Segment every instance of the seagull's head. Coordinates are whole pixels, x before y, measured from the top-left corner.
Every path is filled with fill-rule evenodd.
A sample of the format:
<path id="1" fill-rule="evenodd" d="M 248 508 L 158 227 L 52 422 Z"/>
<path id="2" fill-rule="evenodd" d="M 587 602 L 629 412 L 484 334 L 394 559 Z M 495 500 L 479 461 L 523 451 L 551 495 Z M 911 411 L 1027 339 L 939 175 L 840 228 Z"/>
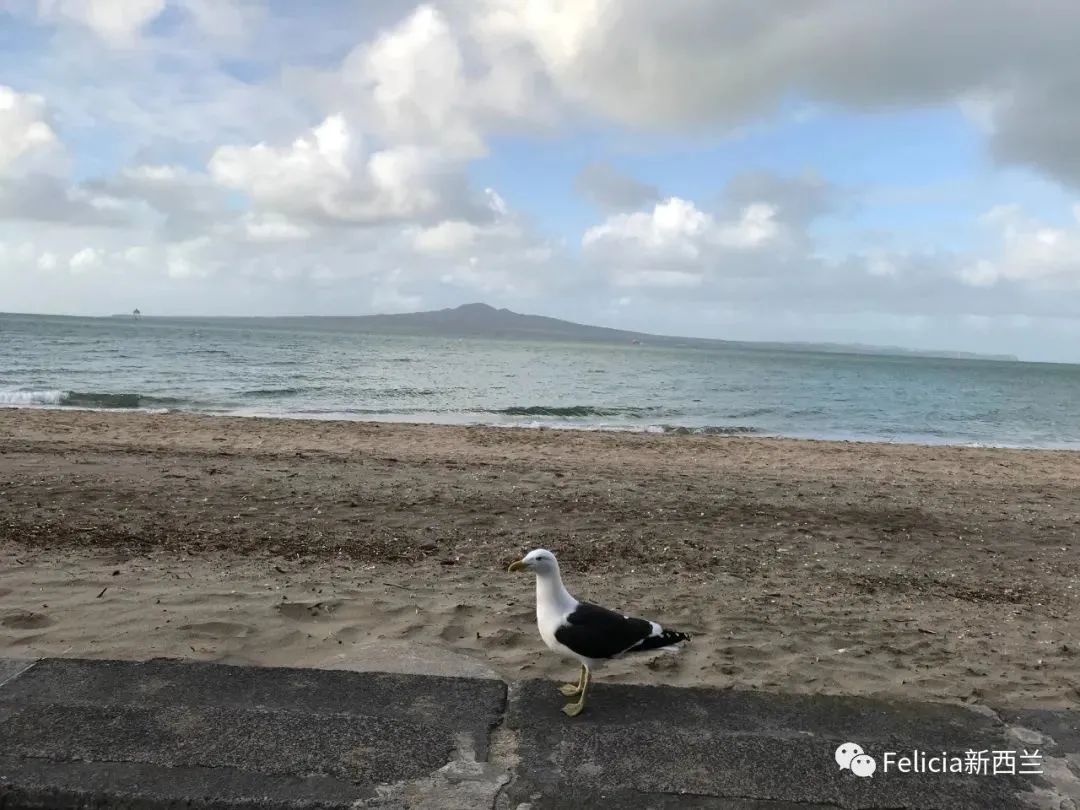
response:
<path id="1" fill-rule="evenodd" d="M 520 560 L 513 563 L 509 566 L 509 572 L 531 571 L 539 576 L 543 576 L 558 572 L 558 564 L 554 554 L 546 549 L 535 549 L 527 554 Z"/>

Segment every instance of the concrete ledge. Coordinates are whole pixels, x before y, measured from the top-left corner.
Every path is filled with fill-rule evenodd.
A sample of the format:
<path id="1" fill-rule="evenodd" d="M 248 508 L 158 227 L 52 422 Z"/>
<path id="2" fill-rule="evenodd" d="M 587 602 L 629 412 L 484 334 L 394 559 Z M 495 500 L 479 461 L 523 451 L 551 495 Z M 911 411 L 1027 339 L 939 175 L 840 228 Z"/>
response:
<path id="1" fill-rule="evenodd" d="M 1012 775 L 978 776 L 958 774 L 908 775 L 879 773 L 865 780 L 839 768 L 834 759 L 835 748 L 846 742 L 856 742 L 869 753 L 925 751 L 1014 750 L 1020 747 L 993 713 L 944 704 L 921 704 L 826 696 L 792 696 L 747 692 L 636 686 L 596 686 L 590 711 L 573 723 L 559 722 L 561 702 L 549 683 L 536 681 L 523 684 L 511 697 L 508 725 L 519 733 L 519 756 L 533 767 L 521 770 L 509 791 L 512 797 L 524 802 L 538 792 L 551 798 L 543 807 L 580 807 L 598 793 L 619 807 L 655 807 L 660 796 L 724 797 L 808 806 L 908 808 L 1011 808 L 1046 785 L 1040 777 Z"/>
<path id="2" fill-rule="evenodd" d="M 240 806 L 289 810 L 293 808 L 348 808 L 374 794 L 351 783 L 324 777 L 266 776 L 224 767 L 205 768 L 167 767 L 134 763 L 88 762 L 60 762 L 0 756 L 0 779 L 6 774 L 18 774 L 5 788 L 0 780 L 0 807 L 51 808 L 117 807 L 134 808 L 231 808 Z"/>
<path id="3" fill-rule="evenodd" d="M 352 807 L 357 801 L 377 798 L 391 786 L 422 781 L 462 756 L 486 758 L 491 730 L 504 709 L 505 687 L 501 681 L 332 671 L 251 668 L 169 661 L 128 662 L 51 659 L 8 679 L 0 691 L 0 807 L 106 806 L 155 807 L 187 806 L 224 807 Z"/>
<path id="4" fill-rule="evenodd" d="M 34 665 L 36 660 L 0 658 L 0 686 L 2 686 L 8 681 L 13 679 Z"/>
<path id="5" fill-rule="evenodd" d="M 468 678 L 303 669 L 245 667 L 159 659 L 144 662 L 48 659 L 39 662 L 31 672 L 11 680 L 0 692 L 0 703 L 16 703 L 24 706 L 49 705 L 107 707 L 197 707 L 205 711 L 213 708 L 296 715 L 343 715 L 361 718 L 367 723 L 386 718 L 404 726 L 410 723 L 468 733 L 478 741 L 478 756 L 486 756 L 486 732 L 497 720 L 506 694 L 503 682 Z"/>
<path id="6" fill-rule="evenodd" d="M 572 721 L 559 712 L 564 700 L 550 682 L 533 681 L 507 686 L 496 680 L 361 672 L 253 668 L 172 661 L 126 662 L 50 659 L 32 665 L 0 661 L 0 810 L 25 807 L 232 808 L 489 808 L 527 810 L 546 808 L 725 808 L 729 810 L 790 810 L 810 808 L 1044 808 L 1080 810 L 1080 712 L 1038 710 L 996 713 L 985 708 L 834 697 L 793 696 L 717 690 L 597 685 L 586 713 Z M 899 774 L 894 771 L 863 779 L 838 767 L 832 754 L 844 742 L 856 742 L 879 759 L 884 752 L 1040 749 L 1046 758 L 1044 775 Z"/>

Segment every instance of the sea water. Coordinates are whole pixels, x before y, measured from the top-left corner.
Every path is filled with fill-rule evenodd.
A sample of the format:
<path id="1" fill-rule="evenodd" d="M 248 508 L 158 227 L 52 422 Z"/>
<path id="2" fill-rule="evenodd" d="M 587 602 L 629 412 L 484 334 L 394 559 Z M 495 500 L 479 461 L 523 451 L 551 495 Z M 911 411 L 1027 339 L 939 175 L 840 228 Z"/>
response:
<path id="1" fill-rule="evenodd" d="M 0 315 L 0 405 L 12 407 L 172 410 L 211 414 L 648 431 L 684 431 L 838 439 L 1080 449 L 1080 366 L 1051 364 L 796 351 L 745 347 L 687 348 L 371 335 L 313 322 L 90 318 Z"/>

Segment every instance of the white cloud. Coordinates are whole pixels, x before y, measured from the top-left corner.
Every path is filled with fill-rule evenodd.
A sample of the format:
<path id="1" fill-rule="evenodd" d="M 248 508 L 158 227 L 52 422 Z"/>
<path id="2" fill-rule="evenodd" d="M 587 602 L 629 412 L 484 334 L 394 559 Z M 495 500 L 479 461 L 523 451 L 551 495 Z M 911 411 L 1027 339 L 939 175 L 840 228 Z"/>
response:
<path id="1" fill-rule="evenodd" d="M 742 211 L 738 220 L 720 225 L 715 236 L 716 243 L 723 247 L 738 249 L 755 249 L 777 240 L 780 234 L 780 227 L 777 221 L 777 208 L 769 203 L 759 202 L 747 205 Z"/>
<path id="2" fill-rule="evenodd" d="M 422 263 L 411 262 L 417 278 L 437 278 L 444 285 L 484 295 L 517 296 L 534 295 L 557 288 L 566 281 L 566 268 L 556 262 L 561 252 L 559 247 L 534 233 L 497 192 L 489 188 L 485 192 L 487 214 L 477 223 L 453 219 L 443 221 L 429 227 L 416 227 L 405 230 L 413 251 Z"/>
<path id="3" fill-rule="evenodd" d="M 273 147 L 261 142 L 253 147 L 223 146 L 215 151 L 209 163 L 210 174 L 221 185 L 249 193 L 256 203 L 271 206 L 306 208 L 332 212 L 340 208 L 334 197 L 351 181 L 350 163 L 354 162 L 350 152 L 354 147 L 348 127 L 343 116 L 335 114 L 287 147 Z"/>
<path id="4" fill-rule="evenodd" d="M 173 164 L 144 164 L 125 168 L 116 177 L 96 182 L 92 187 L 103 195 L 121 202 L 132 218 L 141 217 L 151 223 L 159 224 L 162 236 L 169 239 L 187 239 L 209 230 L 217 229 L 230 222 L 235 216 L 235 212 L 229 208 L 225 191 L 216 185 L 207 174 Z"/>
<path id="5" fill-rule="evenodd" d="M 85 247 L 70 257 L 68 264 L 71 272 L 76 274 L 89 272 L 99 267 L 102 262 L 102 253 L 98 249 L 91 247 Z"/>
<path id="6" fill-rule="evenodd" d="M 206 278 L 218 270 L 219 266 L 213 254 L 215 245 L 209 237 L 204 236 L 168 245 L 165 252 L 165 267 L 168 277 L 179 280 Z"/>
<path id="7" fill-rule="evenodd" d="M 959 269 L 959 276 L 965 283 L 975 287 L 987 287 L 995 285 L 999 277 L 998 269 L 992 261 L 985 259 L 979 259 L 969 265 Z"/>
<path id="8" fill-rule="evenodd" d="M 435 257 L 460 257 L 469 255 L 479 250 L 484 253 L 501 252 L 512 252 L 520 261 L 529 261 L 540 255 L 550 257 L 550 249 L 530 233 L 528 229 L 509 208 L 505 201 L 494 189 L 489 188 L 484 191 L 484 212 L 478 217 L 479 223 L 458 219 L 448 219 L 427 227 L 414 227 L 407 230 L 407 234 L 411 236 L 413 248 L 417 253 Z"/>
<path id="9" fill-rule="evenodd" d="M 1073 206 L 1074 224 L 1066 227 L 1052 227 L 1031 219 L 1018 206 L 999 206 L 984 214 L 983 222 L 997 233 L 999 245 L 995 256 L 978 260 L 960 270 L 960 276 L 966 284 L 978 287 L 992 286 L 1001 281 L 1024 282 L 1051 288 L 1075 288 L 1080 286 L 1080 206 Z"/>
<path id="10" fill-rule="evenodd" d="M 643 260 L 696 262 L 700 257 L 702 245 L 716 229 L 711 216 L 699 210 L 692 202 L 673 197 L 656 204 L 652 211 L 613 215 L 601 224 L 588 229 L 582 237 L 583 248 L 590 250 L 609 249 L 619 252 L 638 252 Z"/>
<path id="11" fill-rule="evenodd" d="M 0 175 L 21 159 L 36 152 L 51 150 L 59 146 L 58 138 L 46 119 L 44 98 L 31 94 L 20 94 L 10 87 L 0 85 Z"/>
<path id="12" fill-rule="evenodd" d="M 287 146 L 277 147 L 262 143 L 251 147 L 225 146 L 216 149 L 209 163 L 210 174 L 221 186 L 245 192 L 258 208 L 330 222 L 369 224 L 387 221 L 432 218 L 455 207 L 467 205 L 463 178 L 450 169 L 436 150 L 412 145 L 392 146 L 368 154 L 344 115 L 334 114 Z"/>
<path id="13" fill-rule="evenodd" d="M 311 230 L 299 225 L 280 215 L 268 214 L 261 215 L 249 215 L 244 218 L 243 226 L 248 239 L 255 242 L 274 242 L 300 240 L 310 238 L 312 234 Z"/>
<path id="14" fill-rule="evenodd" d="M 264 19 L 266 11 L 261 0 L 177 0 L 178 5 L 190 15 L 200 32 L 218 41 L 239 46 L 247 42 L 251 34 Z"/>
<path id="15" fill-rule="evenodd" d="M 72 227 L 113 227 L 130 222 L 135 212 L 128 202 L 103 190 L 83 185 L 70 185 L 66 179 L 49 174 L 34 173 L 0 179 L 0 220 L 52 222 Z"/>
<path id="16" fill-rule="evenodd" d="M 900 271 L 897 261 L 892 257 L 885 253 L 877 252 L 867 257 L 866 266 L 866 270 L 870 275 L 880 277 L 896 277 Z"/>
<path id="17" fill-rule="evenodd" d="M 136 42 L 142 29 L 154 20 L 165 10 L 166 0 L 38 0 L 38 12 L 41 19 L 51 22 L 73 24 L 87 28 L 109 45 L 116 47 L 128 47 Z"/>
<path id="18" fill-rule="evenodd" d="M 704 278 L 702 273 L 679 270 L 651 269 L 638 269 L 630 268 L 614 273 L 613 282 L 618 288 L 650 288 L 675 290 L 696 288 L 703 286 Z"/>
<path id="19" fill-rule="evenodd" d="M 37 261 L 37 265 L 38 269 L 44 272 L 49 272 L 55 269 L 58 265 L 58 258 L 53 252 L 45 251 L 38 256 Z"/>
<path id="20" fill-rule="evenodd" d="M 494 130 L 517 130 L 550 124 L 555 118 L 554 100 L 534 55 L 519 42 L 510 41 L 491 26 L 491 18 L 475 15 L 476 6 L 451 0 L 440 4 L 424 3 L 369 42 L 354 47 L 324 90 L 338 101 L 347 100 L 370 133 L 386 142 L 436 146 L 445 157 L 461 160 L 481 157 L 487 152 L 486 136 Z"/>
<path id="21" fill-rule="evenodd" d="M 416 250 L 421 253 L 437 256 L 458 253 L 472 246 L 476 240 L 479 232 L 478 226 L 462 220 L 446 220 L 432 227 L 419 229 L 415 233 L 413 241 Z"/>
<path id="22" fill-rule="evenodd" d="M 8 242 L 0 241 L 0 262 L 14 264 L 23 264 L 34 260 L 37 254 L 37 250 L 34 244 L 24 241 L 18 244 L 13 241 Z"/>
<path id="23" fill-rule="evenodd" d="M 484 151 L 482 138 L 470 119 L 469 87 L 464 72 L 464 62 L 455 34 L 441 12 L 429 5 L 422 5 L 399 25 L 382 33 L 372 44 L 357 49 L 346 60 L 342 70 L 344 78 L 361 93 L 360 105 L 370 106 L 374 131 L 394 142 L 436 144 L 439 148 L 467 157 L 479 155 Z"/>
<path id="24" fill-rule="evenodd" d="M 757 250 L 779 240 L 782 230 L 775 218 L 776 208 L 765 202 L 748 204 L 732 221 L 718 221 L 710 214 L 702 211 L 692 202 L 675 197 L 656 203 L 652 210 L 615 215 L 586 231 L 582 239 L 583 248 L 594 257 L 621 269 L 636 268 L 634 279 L 657 278 L 665 286 L 689 286 L 683 277 L 655 276 L 639 272 L 643 267 L 653 273 L 659 268 L 670 270 L 688 267 L 699 273 L 711 269 L 724 252 Z"/>

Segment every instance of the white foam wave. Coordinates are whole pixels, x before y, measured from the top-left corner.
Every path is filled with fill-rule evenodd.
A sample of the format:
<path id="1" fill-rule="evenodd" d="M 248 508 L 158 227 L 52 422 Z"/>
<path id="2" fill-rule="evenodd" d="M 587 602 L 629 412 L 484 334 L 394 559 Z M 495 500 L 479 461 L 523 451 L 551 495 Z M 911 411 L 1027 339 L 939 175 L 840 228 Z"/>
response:
<path id="1" fill-rule="evenodd" d="M 43 391 L 0 391 L 0 406 L 15 406 L 20 407 L 58 405 L 62 404 L 66 392 L 58 390 L 45 390 Z"/>

